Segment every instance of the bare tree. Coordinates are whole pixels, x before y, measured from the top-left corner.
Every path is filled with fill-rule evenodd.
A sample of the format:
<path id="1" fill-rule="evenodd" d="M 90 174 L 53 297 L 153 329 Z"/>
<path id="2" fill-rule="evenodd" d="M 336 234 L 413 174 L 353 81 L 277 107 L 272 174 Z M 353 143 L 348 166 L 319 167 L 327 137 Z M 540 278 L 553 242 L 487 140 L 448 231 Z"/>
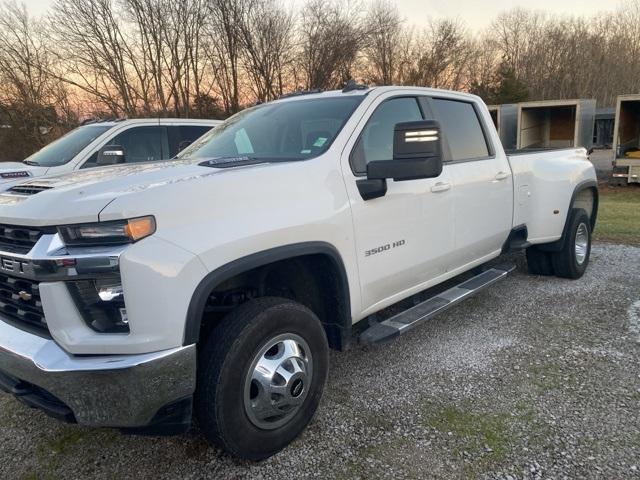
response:
<path id="1" fill-rule="evenodd" d="M 371 5 L 365 20 L 365 34 L 364 51 L 367 61 L 369 73 L 368 80 L 379 85 L 390 85 L 397 81 L 403 62 L 402 50 L 406 43 L 406 38 L 403 34 L 403 21 L 396 6 L 388 0 L 375 0 Z"/>
<path id="2" fill-rule="evenodd" d="M 4 142 L 2 148 L 6 151 L 11 150 L 10 156 L 22 158 L 52 139 L 47 133 L 52 129 L 62 130 L 75 119 L 75 113 L 64 85 L 50 73 L 54 61 L 48 49 L 48 38 L 41 22 L 29 17 L 25 5 L 13 1 L 0 4 L 0 81 L 2 85 L 0 92 L 0 123 L 11 129 L 11 146 Z"/>
<path id="3" fill-rule="evenodd" d="M 27 17 L 26 8 L 12 1 L 0 6 L 0 104 L 4 109 L 3 118 L 16 112 L 39 112 L 46 118 L 75 115 L 72 97 L 82 102 L 84 111 L 113 116 L 164 115 L 231 115 L 250 103 L 268 101 L 294 88 L 325 89 L 339 87 L 351 77 L 376 84 L 412 84 L 492 94 L 497 89 L 525 92 L 533 99 L 569 97 L 595 97 L 602 104 L 612 104 L 619 93 L 640 92 L 640 0 L 622 0 L 617 11 L 592 17 L 554 17 L 524 9 L 512 9 L 497 16 L 490 28 L 474 37 L 458 20 L 445 19 L 431 22 L 422 30 L 406 25 L 391 0 L 306 0 L 297 15 L 278 0 L 56 0 L 47 22 Z"/>
<path id="4" fill-rule="evenodd" d="M 300 54 L 300 66 L 304 76 L 304 81 L 306 89 L 327 89 L 339 86 L 354 76 L 354 68 L 363 40 L 364 34 L 359 15 L 360 9 L 349 3 L 329 2 L 322 0 L 309 0 L 303 8 L 299 30 Z"/>
<path id="5" fill-rule="evenodd" d="M 242 23 L 250 4 L 251 0 L 209 0 L 207 14 L 208 22 L 204 31 L 206 36 L 205 44 L 207 45 L 206 54 L 211 66 L 211 72 L 216 84 L 218 92 L 223 101 L 223 105 L 227 114 L 232 114 L 239 111 L 241 99 L 241 85 Z"/>
<path id="6" fill-rule="evenodd" d="M 282 95 L 294 57 L 293 48 L 293 38 L 294 20 L 293 13 L 286 10 L 274 0 L 256 0 L 247 10 L 240 26 L 244 63 L 244 67 L 254 94 L 259 102 L 271 100 Z"/>
<path id="7" fill-rule="evenodd" d="M 143 96 L 145 110 L 156 109 L 162 113 L 171 113 L 177 116 L 189 116 L 193 98 L 207 92 L 208 88 L 203 86 L 205 75 L 205 64 L 202 52 L 202 30 L 206 17 L 205 0 L 120 0 L 131 24 L 130 29 L 134 34 L 127 35 L 126 39 L 137 54 L 137 68 L 141 73 L 140 78 L 149 79 L 149 84 L 143 84 L 141 90 Z"/>
<path id="8" fill-rule="evenodd" d="M 136 116 L 146 96 L 144 92 L 149 83 L 148 71 L 139 67 L 136 54 L 128 43 L 120 21 L 121 15 L 116 10 L 112 0 L 56 0 L 51 18 L 51 27 L 55 37 L 55 44 L 59 47 L 57 52 L 61 69 L 60 76 L 67 82 L 99 100 L 115 115 Z"/>
<path id="9" fill-rule="evenodd" d="M 417 40 L 417 60 L 410 76 L 411 83 L 418 85 L 459 90 L 467 87 L 469 83 L 469 66 L 472 55 L 471 43 L 465 28 L 460 22 L 451 20 L 438 20 L 430 23 L 429 27 Z"/>

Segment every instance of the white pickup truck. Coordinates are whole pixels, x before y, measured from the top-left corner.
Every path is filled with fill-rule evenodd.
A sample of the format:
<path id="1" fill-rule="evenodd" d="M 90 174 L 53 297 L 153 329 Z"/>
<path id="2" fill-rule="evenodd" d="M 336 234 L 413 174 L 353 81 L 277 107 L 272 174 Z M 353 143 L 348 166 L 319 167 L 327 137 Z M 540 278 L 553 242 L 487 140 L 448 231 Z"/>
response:
<path id="1" fill-rule="evenodd" d="M 222 121 L 212 120 L 158 118 L 128 119 L 90 122 L 71 131 L 38 151 L 21 162 L 0 162 L 0 190 L 5 190 L 14 184 L 27 178 L 66 173 L 108 164 L 129 163 L 164 160 L 172 158 Z"/>
<path id="2" fill-rule="evenodd" d="M 0 195 L 0 385 L 23 402 L 69 422 L 148 434 L 177 433 L 190 428 L 193 413 L 208 439 L 234 455 L 254 460 L 269 457 L 287 445 L 307 426 L 319 404 L 329 367 L 328 349 L 346 349 L 352 340 L 375 345 L 392 339 L 505 276 L 514 267 L 486 264 L 506 252 L 525 249 L 532 273 L 578 279 L 587 268 L 598 203 L 595 171 L 583 148 L 506 156 L 485 105 L 474 95 L 410 87 L 363 88 L 351 84 L 342 91 L 296 95 L 242 111 L 189 147 L 175 161 L 106 167 L 26 181 Z M 451 279 L 457 285 L 387 319 L 384 308 Z"/>

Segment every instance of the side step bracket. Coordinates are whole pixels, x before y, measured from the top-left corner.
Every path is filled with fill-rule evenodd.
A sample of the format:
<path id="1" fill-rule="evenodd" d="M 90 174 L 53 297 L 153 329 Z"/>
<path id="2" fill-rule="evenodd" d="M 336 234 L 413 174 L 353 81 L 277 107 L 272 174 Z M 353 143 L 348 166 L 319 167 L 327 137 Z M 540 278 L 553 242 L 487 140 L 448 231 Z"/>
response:
<path id="1" fill-rule="evenodd" d="M 516 268 L 514 264 L 494 266 L 475 276 L 421 303 L 379 323 L 373 325 L 361 333 L 359 337 L 359 344 L 379 344 L 389 342 L 420 324 L 453 306 L 505 277 Z"/>

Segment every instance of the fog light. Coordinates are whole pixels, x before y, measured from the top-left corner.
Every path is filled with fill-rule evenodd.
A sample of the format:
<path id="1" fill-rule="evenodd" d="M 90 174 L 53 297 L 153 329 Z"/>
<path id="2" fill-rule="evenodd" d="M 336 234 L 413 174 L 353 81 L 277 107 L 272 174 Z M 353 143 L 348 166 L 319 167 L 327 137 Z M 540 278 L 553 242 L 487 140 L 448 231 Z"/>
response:
<path id="1" fill-rule="evenodd" d="M 93 330 L 100 333 L 129 333 L 128 318 L 124 300 L 124 293 L 119 276 L 112 276 L 93 280 L 85 280 L 67 283 L 68 289 L 87 325 Z"/>
<path id="2" fill-rule="evenodd" d="M 98 290 L 98 295 L 102 301 L 109 302 L 123 297 L 124 293 L 122 285 L 114 285 L 112 286 L 107 286 L 101 287 L 99 291 Z"/>

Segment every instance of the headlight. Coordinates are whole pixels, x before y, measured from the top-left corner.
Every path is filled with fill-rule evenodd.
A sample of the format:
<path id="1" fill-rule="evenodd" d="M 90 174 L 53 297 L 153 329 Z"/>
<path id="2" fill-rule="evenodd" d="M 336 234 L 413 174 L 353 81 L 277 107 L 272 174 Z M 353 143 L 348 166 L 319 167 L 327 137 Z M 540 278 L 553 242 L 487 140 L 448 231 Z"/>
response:
<path id="1" fill-rule="evenodd" d="M 156 229 L 156 224 L 153 215 L 131 219 L 85 224 L 71 225 L 58 227 L 58 231 L 66 245 L 71 246 L 104 245 L 132 243 L 148 236 L 154 233 Z"/>

